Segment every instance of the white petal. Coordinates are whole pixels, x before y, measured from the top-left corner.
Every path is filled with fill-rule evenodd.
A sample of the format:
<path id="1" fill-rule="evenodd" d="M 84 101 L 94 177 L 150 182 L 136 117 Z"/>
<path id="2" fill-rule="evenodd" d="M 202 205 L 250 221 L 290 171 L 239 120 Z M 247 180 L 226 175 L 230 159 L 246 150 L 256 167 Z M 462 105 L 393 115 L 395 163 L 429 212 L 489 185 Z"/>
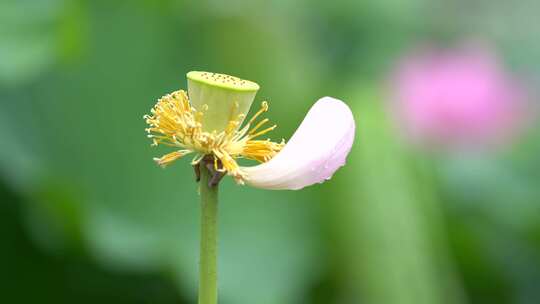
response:
<path id="1" fill-rule="evenodd" d="M 329 179 L 339 167 L 343 166 L 353 143 L 355 132 L 355 124 L 353 116 L 348 106 L 340 100 L 329 97 L 323 97 L 314 104 L 295 133 L 283 149 L 271 161 L 252 167 L 241 167 L 247 175 L 246 183 L 254 187 L 268 189 L 287 189 L 296 190 L 317 183 L 321 183 Z"/>

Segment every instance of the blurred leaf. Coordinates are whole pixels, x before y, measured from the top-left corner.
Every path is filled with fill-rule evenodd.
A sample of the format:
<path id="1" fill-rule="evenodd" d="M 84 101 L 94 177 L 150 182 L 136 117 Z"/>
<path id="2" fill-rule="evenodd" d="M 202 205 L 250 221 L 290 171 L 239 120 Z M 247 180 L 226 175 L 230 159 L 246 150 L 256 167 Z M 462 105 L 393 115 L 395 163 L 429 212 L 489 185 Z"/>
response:
<path id="1" fill-rule="evenodd" d="M 41 1 L 12 1 L 0 1 L 0 83 L 16 84 L 35 77 L 53 62 L 55 55 L 55 46 L 53 42 L 55 37 L 55 22 L 61 10 L 61 1 L 57 0 Z"/>
<path id="2" fill-rule="evenodd" d="M 362 296 L 367 303 L 427 303 L 461 303 L 460 287 L 454 275 L 449 257 L 445 255 L 447 243 L 442 228 L 440 209 L 425 174 L 417 172 L 412 158 L 396 137 L 389 123 L 380 98 L 375 89 L 364 86 L 360 92 L 354 95 L 356 103 L 353 107 L 357 123 L 357 138 L 349 162 L 342 172 L 349 177 L 342 181 L 339 188 L 339 194 L 344 198 L 337 204 L 336 223 L 340 228 L 341 246 L 346 254 L 342 267 L 347 267 L 349 280 L 353 280 L 357 284 L 351 284 L 349 292 L 356 294 L 355 298 Z"/>
<path id="3" fill-rule="evenodd" d="M 447 21 L 452 23 L 453 27 L 457 27 L 462 36 L 486 40 L 503 49 L 511 63 L 533 75 L 538 75 L 540 68 L 540 63 L 537 59 L 537 55 L 540 50 L 540 30 L 535 14 L 540 8 L 540 3 L 535 0 L 522 0 L 518 5 L 502 0 L 478 0 L 473 3 L 466 1 L 445 2 L 446 7 L 442 8 L 447 12 Z"/>
<path id="4" fill-rule="evenodd" d="M 68 58 L 81 51 L 81 42 L 85 37 L 81 29 L 86 22 L 81 9 L 79 0 L 42 0 L 38 1 L 26 0 L 7 0 L 0 2 L 0 85 L 14 86 L 26 83 L 37 78 L 61 58 Z"/>

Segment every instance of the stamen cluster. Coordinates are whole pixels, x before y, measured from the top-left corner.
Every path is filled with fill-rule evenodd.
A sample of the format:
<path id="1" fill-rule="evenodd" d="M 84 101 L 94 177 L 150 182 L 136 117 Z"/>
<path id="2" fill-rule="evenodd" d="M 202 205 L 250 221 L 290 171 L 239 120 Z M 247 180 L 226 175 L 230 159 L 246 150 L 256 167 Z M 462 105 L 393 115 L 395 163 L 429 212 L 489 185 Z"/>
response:
<path id="1" fill-rule="evenodd" d="M 189 99 L 185 91 L 179 90 L 161 97 L 151 111 L 151 115 L 145 115 L 144 118 L 149 126 L 146 130 L 153 146 L 164 145 L 181 149 L 154 159 L 159 165 L 164 167 L 176 160 L 190 153 L 196 154 L 192 161 L 192 165 L 196 165 L 207 155 L 212 155 L 214 159 L 214 170 L 233 176 L 238 183 L 243 184 L 247 176 L 241 169 L 236 160 L 238 158 L 244 158 L 262 162 L 266 162 L 276 155 L 285 144 L 283 139 L 279 144 L 268 140 L 256 140 L 255 138 L 265 134 L 277 126 L 262 128 L 270 120 L 266 118 L 255 124 L 257 117 L 268 110 L 268 102 L 262 102 L 261 108 L 240 130 L 239 127 L 244 118 L 244 114 L 234 114 L 238 111 L 233 110 L 227 126 L 225 130 L 208 132 L 202 130 L 202 118 L 207 108 L 197 110 L 190 105 Z"/>

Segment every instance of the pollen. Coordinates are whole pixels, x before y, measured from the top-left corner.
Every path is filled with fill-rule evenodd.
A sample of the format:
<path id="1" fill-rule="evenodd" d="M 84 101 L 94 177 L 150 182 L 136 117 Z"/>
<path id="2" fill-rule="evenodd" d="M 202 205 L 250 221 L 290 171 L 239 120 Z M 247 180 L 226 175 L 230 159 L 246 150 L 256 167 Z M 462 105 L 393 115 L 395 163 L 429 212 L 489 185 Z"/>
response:
<path id="1" fill-rule="evenodd" d="M 227 127 L 222 131 L 203 132 L 203 117 L 208 109 L 204 108 L 198 110 L 192 107 L 185 91 L 180 90 L 166 95 L 159 99 L 149 115 L 145 115 L 144 118 L 149 126 L 146 130 L 153 146 L 162 145 L 175 148 L 175 151 L 154 159 L 158 165 L 164 167 L 189 154 L 194 154 L 192 165 L 198 164 L 207 154 L 214 157 L 214 169 L 232 176 L 238 184 L 243 184 L 246 176 L 237 163 L 237 159 L 242 158 L 254 160 L 262 163 L 271 160 L 285 145 L 284 139 L 280 143 L 273 142 L 269 139 L 257 139 L 276 128 L 276 125 L 268 126 L 269 119 L 256 120 L 265 112 L 269 110 L 267 101 L 262 102 L 260 110 L 240 128 L 239 127 L 244 118 L 244 114 L 231 115 Z M 229 80 L 241 83 L 242 79 Z M 204 75 L 210 78 L 218 76 Z"/>

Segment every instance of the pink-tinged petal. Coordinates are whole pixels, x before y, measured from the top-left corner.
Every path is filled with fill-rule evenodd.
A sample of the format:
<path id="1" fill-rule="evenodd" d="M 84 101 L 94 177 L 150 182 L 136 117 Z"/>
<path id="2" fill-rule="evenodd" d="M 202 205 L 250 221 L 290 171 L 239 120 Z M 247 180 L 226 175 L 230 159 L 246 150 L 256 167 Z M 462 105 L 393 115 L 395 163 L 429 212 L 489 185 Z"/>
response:
<path id="1" fill-rule="evenodd" d="M 267 162 L 253 167 L 241 167 L 247 175 L 246 183 L 254 187 L 268 189 L 285 189 L 296 190 L 317 183 L 321 183 L 331 178 L 335 171 L 340 167 L 344 165 L 352 145 L 355 133 L 355 124 L 353 116 L 348 106 L 340 100 L 329 97 L 323 97 L 314 104 L 295 133 L 283 149 L 274 158 Z"/>

